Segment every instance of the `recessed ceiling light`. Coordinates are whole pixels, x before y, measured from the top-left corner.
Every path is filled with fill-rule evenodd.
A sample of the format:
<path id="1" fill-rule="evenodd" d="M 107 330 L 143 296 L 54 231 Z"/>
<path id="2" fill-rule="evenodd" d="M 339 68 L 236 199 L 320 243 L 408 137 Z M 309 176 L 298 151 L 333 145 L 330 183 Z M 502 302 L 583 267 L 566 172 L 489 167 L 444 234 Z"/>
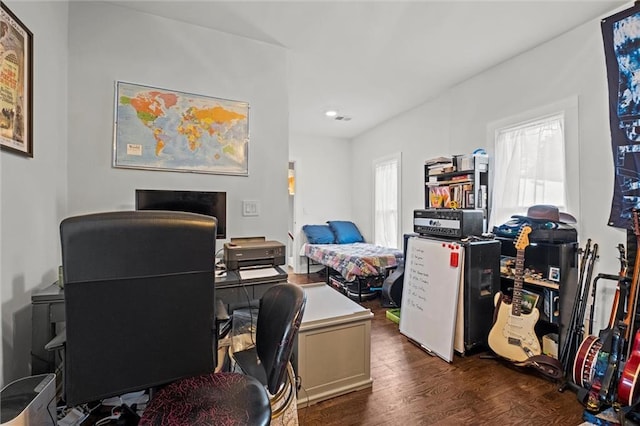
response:
<path id="1" fill-rule="evenodd" d="M 327 117 L 333 117 L 337 116 L 338 112 L 335 110 L 328 110 L 324 112 Z"/>

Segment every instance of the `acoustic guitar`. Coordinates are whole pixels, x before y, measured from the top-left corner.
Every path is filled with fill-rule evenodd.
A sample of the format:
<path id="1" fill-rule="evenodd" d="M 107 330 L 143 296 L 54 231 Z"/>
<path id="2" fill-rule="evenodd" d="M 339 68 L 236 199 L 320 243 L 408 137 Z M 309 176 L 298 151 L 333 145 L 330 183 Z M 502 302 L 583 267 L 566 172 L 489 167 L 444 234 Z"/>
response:
<path id="1" fill-rule="evenodd" d="M 632 405 L 636 400 L 638 396 L 638 391 L 640 387 L 637 382 L 640 374 L 640 331 L 639 329 L 634 338 L 633 347 L 631 354 L 626 363 L 618 382 L 618 402 L 622 405 Z"/>
<path id="2" fill-rule="evenodd" d="M 523 362 L 533 356 L 542 354 L 541 347 L 534 328 L 539 318 L 539 312 L 536 307 L 532 307 L 531 312 L 525 314 L 522 310 L 522 292 L 524 277 L 524 252 L 529 243 L 528 236 L 531 232 L 531 226 L 525 225 L 521 229 L 514 243 L 517 251 L 513 293 L 510 304 L 501 292 L 496 293 L 495 299 L 496 319 L 489 333 L 488 342 L 491 349 L 498 355 L 514 362 Z"/>

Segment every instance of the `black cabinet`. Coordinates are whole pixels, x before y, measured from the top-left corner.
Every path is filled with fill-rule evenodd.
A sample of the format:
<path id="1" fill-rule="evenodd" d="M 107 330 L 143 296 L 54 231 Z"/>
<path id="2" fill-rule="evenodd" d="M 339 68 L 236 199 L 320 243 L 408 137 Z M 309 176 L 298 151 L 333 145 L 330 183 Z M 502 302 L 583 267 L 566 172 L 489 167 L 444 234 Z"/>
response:
<path id="1" fill-rule="evenodd" d="M 551 333 L 557 333 L 559 337 L 557 348 L 561 348 L 571 325 L 571 318 L 576 296 L 578 281 L 578 242 L 556 244 L 548 243 L 531 243 L 524 250 L 524 281 L 523 288 L 524 292 L 538 297 L 536 306 L 541 314 L 535 329 L 537 335 L 540 339 L 545 335 Z M 501 291 L 511 296 L 513 288 L 514 280 L 510 259 L 515 258 L 517 253 L 513 240 L 505 238 L 498 238 L 501 242 Z"/>

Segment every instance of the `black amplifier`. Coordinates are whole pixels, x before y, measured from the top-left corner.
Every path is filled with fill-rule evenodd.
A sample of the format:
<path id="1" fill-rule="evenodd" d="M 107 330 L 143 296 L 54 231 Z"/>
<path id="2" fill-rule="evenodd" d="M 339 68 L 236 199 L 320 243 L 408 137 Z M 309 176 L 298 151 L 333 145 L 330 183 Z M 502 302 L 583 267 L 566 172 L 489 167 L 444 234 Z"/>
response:
<path id="1" fill-rule="evenodd" d="M 434 236 L 450 238 L 465 238 L 472 235 L 480 236 L 484 231 L 483 221 L 484 219 L 482 210 L 457 209 L 443 209 L 434 209 L 414 210 L 414 232 L 424 236 Z"/>

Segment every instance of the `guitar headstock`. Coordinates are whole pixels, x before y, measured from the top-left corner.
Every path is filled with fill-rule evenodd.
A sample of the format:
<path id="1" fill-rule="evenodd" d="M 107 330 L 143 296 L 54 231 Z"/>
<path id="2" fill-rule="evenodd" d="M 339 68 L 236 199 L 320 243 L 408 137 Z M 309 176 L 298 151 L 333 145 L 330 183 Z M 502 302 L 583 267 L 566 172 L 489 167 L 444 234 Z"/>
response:
<path id="1" fill-rule="evenodd" d="M 527 225 L 523 225 L 520 230 L 517 238 L 514 244 L 517 250 L 522 250 L 526 248 L 529 244 L 529 240 L 528 236 L 532 231 L 531 227 Z"/>

